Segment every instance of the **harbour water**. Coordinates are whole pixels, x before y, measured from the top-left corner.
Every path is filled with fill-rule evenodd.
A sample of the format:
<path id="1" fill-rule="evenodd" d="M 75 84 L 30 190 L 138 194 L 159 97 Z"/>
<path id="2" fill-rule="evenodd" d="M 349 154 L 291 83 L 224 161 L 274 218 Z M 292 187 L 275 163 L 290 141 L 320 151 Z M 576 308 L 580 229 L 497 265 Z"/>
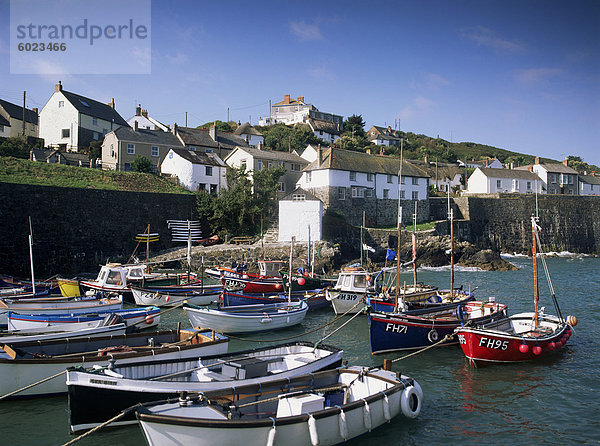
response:
<path id="1" fill-rule="evenodd" d="M 475 369 L 470 366 L 458 346 L 432 349 L 412 357 L 394 362 L 393 369 L 418 380 L 424 391 L 424 401 L 421 413 L 415 421 L 398 417 L 388 424 L 350 443 L 356 445 L 500 444 L 598 444 L 600 440 L 600 359 L 598 344 L 600 337 L 600 258 L 549 258 L 548 265 L 563 315 L 576 315 L 579 322 L 567 346 L 555 355 L 534 363 L 491 366 Z M 68 406 L 66 397 L 0 402 L 0 445 L 62 445 L 73 438 L 68 429 Z M 519 267 L 519 271 L 495 272 L 457 270 L 454 284 L 474 289 L 477 297 L 484 300 L 493 295 L 498 302 L 508 303 L 511 313 L 532 310 L 533 303 L 531 258 L 516 257 L 507 259 Z M 298 334 L 316 330 L 297 339 L 316 341 L 330 333 L 349 317 L 323 329 L 319 328 L 336 317 L 330 308 L 310 313 L 302 324 L 286 330 L 245 336 L 251 340 L 231 340 L 230 351 L 287 340 Z M 324 342 L 343 347 L 348 364 L 371 366 L 382 364 L 384 358 L 396 359 L 406 355 L 401 353 L 375 357 L 370 354 L 366 316 L 358 316 Z M 79 445 L 142 445 L 146 443 L 138 426 L 99 431 L 80 441 Z M 419 280 L 446 289 L 449 285 L 449 270 L 419 271 Z M 189 324 L 182 310 L 176 310 L 161 317 L 161 327 L 173 328 L 179 320 L 185 325 Z M 549 314 L 556 314 L 542 273 L 540 279 L 541 303 Z M 406 273 L 402 280 L 412 282 L 412 273 Z"/>

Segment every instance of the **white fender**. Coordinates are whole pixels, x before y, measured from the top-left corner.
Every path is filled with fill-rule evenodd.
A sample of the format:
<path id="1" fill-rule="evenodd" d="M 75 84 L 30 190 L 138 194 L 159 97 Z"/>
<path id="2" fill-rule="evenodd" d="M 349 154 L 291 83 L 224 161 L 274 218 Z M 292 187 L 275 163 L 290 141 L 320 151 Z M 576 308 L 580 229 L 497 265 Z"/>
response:
<path id="1" fill-rule="evenodd" d="M 276 432 L 276 428 L 274 425 L 270 431 L 269 430 L 267 441 L 267 446 L 273 446 L 274 444 Z"/>
<path id="2" fill-rule="evenodd" d="M 339 421 L 339 428 L 341 437 L 346 441 L 348 436 L 348 430 L 347 425 L 346 416 L 345 412 L 341 409 L 340 408 Z"/>
<path id="3" fill-rule="evenodd" d="M 316 423 L 316 421 L 312 415 L 309 415 L 308 424 L 310 438 L 312 446 L 317 446 L 319 445 L 319 441 Z"/>
<path id="4" fill-rule="evenodd" d="M 391 419 L 390 409 L 389 405 L 389 401 L 388 396 L 384 394 L 383 401 L 382 400 L 383 406 L 383 410 L 384 418 L 389 422 Z"/>
<path id="5" fill-rule="evenodd" d="M 422 399 L 417 391 L 414 386 L 409 386 L 402 392 L 401 399 L 401 408 L 402 412 L 406 417 L 411 419 L 415 418 L 419 415 L 421 408 L 421 403 Z"/>
<path id="6" fill-rule="evenodd" d="M 370 432 L 372 428 L 372 423 L 371 419 L 370 408 L 366 400 L 363 402 L 365 403 L 363 407 L 363 415 L 365 428 Z"/>

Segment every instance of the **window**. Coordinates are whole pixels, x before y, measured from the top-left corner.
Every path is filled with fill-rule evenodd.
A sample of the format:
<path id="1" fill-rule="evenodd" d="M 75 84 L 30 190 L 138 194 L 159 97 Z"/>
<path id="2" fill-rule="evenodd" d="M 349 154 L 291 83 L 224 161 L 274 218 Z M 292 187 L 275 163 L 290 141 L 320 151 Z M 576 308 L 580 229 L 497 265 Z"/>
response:
<path id="1" fill-rule="evenodd" d="M 62 138 L 69 138 L 70 136 L 70 129 L 62 129 L 61 134 L 62 134 Z"/>
<path id="2" fill-rule="evenodd" d="M 573 190 L 571 189 L 569 189 L 568 192 L 568 194 L 573 194 Z"/>
<path id="3" fill-rule="evenodd" d="M 274 162 L 270 161 L 268 163 L 268 169 L 274 168 L 273 167 L 273 163 Z"/>
<path id="4" fill-rule="evenodd" d="M 92 118 L 92 125 L 96 126 L 98 125 L 98 121 L 97 118 Z"/>
<path id="5" fill-rule="evenodd" d="M 132 155 L 136 154 L 135 153 L 135 144 L 128 143 L 127 146 L 127 154 Z"/>
<path id="6" fill-rule="evenodd" d="M 292 171 L 300 171 L 301 169 L 301 168 L 300 164 L 292 163 L 291 168 Z"/>
<path id="7" fill-rule="evenodd" d="M 281 182 L 280 182 L 278 186 L 278 191 L 281 192 L 285 192 L 285 183 Z"/>
<path id="8" fill-rule="evenodd" d="M 552 183 L 556 183 L 557 182 L 557 178 L 556 174 L 551 174 L 551 181 Z"/>
<path id="9" fill-rule="evenodd" d="M 531 181 L 527 181 L 526 185 L 527 189 L 527 190 L 531 190 Z"/>
<path id="10" fill-rule="evenodd" d="M 570 185 L 573 185 L 573 180 L 574 182 L 573 177 L 574 179 L 573 175 L 568 175 L 569 181 L 568 181 Z"/>
<path id="11" fill-rule="evenodd" d="M 217 192 L 217 185 L 215 184 L 211 184 L 210 187 L 210 193 L 212 194 L 216 194 Z"/>
<path id="12" fill-rule="evenodd" d="M 130 163 L 124 163 L 124 170 L 126 171 L 130 171 L 132 170 L 131 167 Z"/>
<path id="13" fill-rule="evenodd" d="M 97 132 L 93 132 L 93 138 L 94 140 L 98 140 L 99 138 L 99 133 Z"/>
<path id="14" fill-rule="evenodd" d="M 189 149 L 191 151 L 197 151 L 197 148 L 194 146 L 189 146 L 188 150 Z"/>
<path id="15" fill-rule="evenodd" d="M 338 199 L 341 200 L 345 200 L 345 188 L 341 187 L 338 187 Z"/>
<path id="16" fill-rule="evenodd" d="M 390 174 L 388 174 L 387 177 L 387 183 L 391 183 L 390 184 L 393 182 L 392 178 L 394 177 Z"/>
<path id="17" fill-rule="evenodd" d="M 293 194 L 292 199 L 292 201 L 305 201 L 306 197 L 305 198 L 305 194 Z"/>
<path id="18" fill-rule="evenodd" d="M 417 200 L 419 199 L 418 196 L 418 191 L 413 191 L 412 194 L 412 198 L 413 200 Z"/>
<path id="19" fill-rule="evenodd" d="M 173 152 L 171 152 L 173 151 L 169 152 L 168 158 L 171 159 L 173 159 Z"/>
<path id="20" fill-rule="evenodd" d="M 306 181 L 307 183 L 311 182 L 312 174 L 312 172 L 308 171 L 310 172 L 306 172 Z"/>
<path id="21" fill-rule="evenodd" d="M 365 196 L 368 198 L 374 197 L 373 196 L 373 189 L 371 188 L 367 188 L 365 192 Z"/>
<path id="22" fill-rule="evenodd" d="M 517 179 L 513 179 L 512 184 L 513 182 L 513 189 L 514 191 L 518 191 L 519 189 L 519 181 Z"/>
<path id="23" fill-rule="evenodd" d="M 60 108 L 64 107 L 64 101 L 59 101 L 58 103 L 58 107 Z"/>
<path id="24" fill-rule="evenodd" d="M 405 190 L 401 190 L 400 193 L 400 199 L 406 199 L 406 192 Z"/>
<path id="25" fill-rule="evenodd" d="M 213 153 L 213 149 L 211 148 L 207 148 L 203 151 L 206 153 Z"/>
<path id="26" fill-rule="evenodd" d="M 212 172 L 213 170 L 212 166 L 205 166 L 205 175 L 208 176 L 212 176 Z"/>
<path id="27" fill-rule="evenodd" d="M 198 191 L 206 190 L 206 184 L 204 183 L 199 183 L 198 186 Z"/>
<path id="28" fill-rule="evenodd" d="M 0 132 L 4 132 L 4 126 L 2 125 L 0 125 Z"/>
<path id="29" fill-rule="evenodd" d="M 364 188 L 360 187 L 352 187 L 352 198 L 364 198 Z"/>
<path id="30" fill-rule="evenodd" d="M 383 197 L 384 199 L 388 199 L 389 197 L 389 189 L 384 189 L 383 192 Z"/>
<path id="31" fill-rule="evenodd" d="M 107 129 L 103 129 L 102 133 L 104 137 L 108 132 L 108 130 Z"/>
<path id="32" fill-rule="evenodd" d="M 356 173 L 355 171 L 351 171 L 350 173 L 349 171 L 349 175 L 350 181 L 356 181 Z"/>
<path id="33" fill-rule="evenodd" d="M 159 147 L 157 146 L 152 146 L 151 149 L 151 156 L 156 157 L 160 156 L 159 155 Z"/>
<path id="34" fill-rule="evenodd" d="M 246 159 L 242 159 L 240 162 L 240 168 L 246 169 Z"/>
<path id="35" fill-rule="evenodd" d="M 280 167 L 285 167 L 285 163 L 282 161 L 278 161 L 277 166 Z"/>
<path id="36" fill-rule="evenodd" d="M 501 188 L 502 186 L 502 182 L 501 180 L 497 180 L 496 182 L 496 186 L 497 188 Z"/>
<path id="37" fill-rule="evenodd" d="M 405 184 L 405 177 L 401 177 L 401 184 Z"/>
<path id="38" fill-rule="evenodd" d="M 374 180 L 374 174 L 372 173 L 367 173 L 367 181 L 369 182 L 373 182 Z"/>
<path id="39" fill-rule="evenodd" d="M 418 185 L 418 178 L 416 177 L 412 177 L 412 185 Z"/>

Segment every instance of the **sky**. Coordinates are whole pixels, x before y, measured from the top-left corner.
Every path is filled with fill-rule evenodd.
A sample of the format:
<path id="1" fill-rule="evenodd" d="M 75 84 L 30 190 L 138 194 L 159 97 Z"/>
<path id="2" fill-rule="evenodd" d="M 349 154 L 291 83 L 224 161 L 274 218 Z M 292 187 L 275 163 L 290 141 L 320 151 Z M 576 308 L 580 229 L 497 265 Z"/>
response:
<path id="1" fill-rule="evenodd" d="M 115 98 L 117 111 L 126 119 L 134 115 L 138 103 L 155 118 L 167 124 L 185 125 L 195 126 L 214 120 L 232 120 L 257 124 L 259 117 L 269 114 L 269 104 L 283 100 L 284 95 L 302 96 L 321 111 L 347 116 L 361 114 L 368 128 L 372 125 L 399 125 L 401 130 L 457 142 L 474 142 L 532 155 L 561 160 L 572 154 L 600 166 L 600 0 L 516 0 L 305 1 L 186 1 L 146 0 L 151 6 L 151 46 L 147 53 L 149 74 L 113 74 L 124 59 L 121 55 L 102 57 L 106 74 L 75 74 L 67 68 L 53 72 L 38 67 L 33 74 L 11 74 L 10 0 L 0 0 L 0 98 L 22 104 L 23 91 L 27 91 L 27 107 L 42 108 L 53 92 L 55 83 L 60 79 L 65 89 L 106 103 Z M 51 4 L 68 4 L 70 0 L 49 0 Z M 78 66 L 86 66 L 86 60 L 77 60 Z M 106 3 L 93 2 L 97 9 Z M 32 0 L 11 0 L 26 3 Z"/>

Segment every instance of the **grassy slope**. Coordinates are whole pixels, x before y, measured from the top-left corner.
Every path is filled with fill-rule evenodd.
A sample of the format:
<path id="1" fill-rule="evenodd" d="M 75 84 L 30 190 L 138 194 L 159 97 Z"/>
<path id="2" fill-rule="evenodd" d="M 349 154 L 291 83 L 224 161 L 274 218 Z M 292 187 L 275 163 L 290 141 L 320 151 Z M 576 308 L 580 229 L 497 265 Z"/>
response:
<path id="1" fill-rule="evenodd" d="M 177 193 L 190 194 L 187 190 L 155 175 L 130 172 L 102 171 L 103 170 L 37 162 L 9 157 L 0 157 L 0 181 L 8 183 L 27 184 L 63 187 L 88 188 L 142 192 L 165 193 Z"/>

